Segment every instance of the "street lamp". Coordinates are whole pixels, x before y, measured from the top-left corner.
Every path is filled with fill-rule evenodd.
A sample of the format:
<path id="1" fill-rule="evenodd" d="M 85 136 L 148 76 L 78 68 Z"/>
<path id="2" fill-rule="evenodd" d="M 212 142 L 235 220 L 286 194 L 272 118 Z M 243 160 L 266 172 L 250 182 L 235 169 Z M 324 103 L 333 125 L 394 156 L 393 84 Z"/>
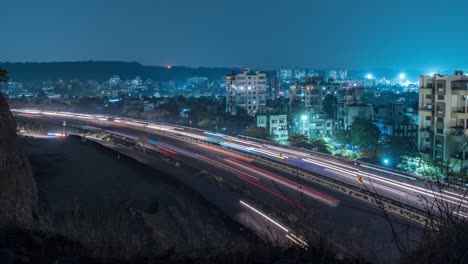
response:
<path id="1" fill-rule="evenodd" d="M 389 159 L 385 158 L 383 161 L 386 166 L 389 164 Z"/>
<path id="2" fill-rule="evenodd" d="M 305 134 L 305 122 L 307 121 L 308 117 L 308 116 L 304 114 L 304 115 L 301 116 L 302 124 L 302 128 L 304 136 Z"/>
<path id="3" fill-rule="evenodd" d="M 405 73 L 400 73 L 399 75 L 399 79 L 402 80 L 406 78 L 406 77 Z"/>
<path id="4" fill-rule="evenodd" d="M 373 79 L 373 75 L 369 73 L 366 75 L 366 78 L 370 80 Z"/>

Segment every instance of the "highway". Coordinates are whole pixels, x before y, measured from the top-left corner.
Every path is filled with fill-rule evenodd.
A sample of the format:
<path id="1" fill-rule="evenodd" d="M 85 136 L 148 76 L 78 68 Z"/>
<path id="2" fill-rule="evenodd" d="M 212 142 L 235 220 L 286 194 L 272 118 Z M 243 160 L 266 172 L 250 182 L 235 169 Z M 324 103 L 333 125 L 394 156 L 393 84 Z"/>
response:
<path id="1" fill-rule="evenodd" d="M 114 124 L 141 130 L 163 131 L 218 144 L 226 148 L 271 159 L 277 162 L 287 164 L 360 188 L 367 189 L 383 197 L 424 210 L 436 200 L 440 203 L 452 208 L 454 213 L 463 218 L 468 218 L 468 203 L 463 191 L 445 188 L 441 191 L 437 190 L 436 186 L 414 176 L 396 172 L 368 164 L 356 163 L 340 160 L 336 158 L 303 150 L 299 150 L 257 140 L 248 140 L 193 128 L 122 118 L 115 119 L 105 116 L 41 111 L 25 109 L 15 111 L 20 114 L 41 114 L 51 117 L 66 117 L 81 120 L 96 121 L 102 124 Z M 364 183 L 357 183 L 358 176 L 362 177 Z"/>
<path id="2" fill-rule="evenodd" d="M 428 200 L 439 199 L 448 203 L 460 203 L 464 206 L 467 203 L 453 192 L 435 193 L 423 187 L 418 179 L 390 173 L 385 176 L 381 176 L 386 172 L 372 173 L 358 165 L 350 164 L 328 159 L 306 152 L 265 143 L 252 141 L 196 129 L 123 118 L 67 113 L 62 113 L 31 110 L 13 110 L 15 114 L 28 118 L 38 118 L 52 120 L 58 124 L 66 120 L 69 126 L 77 125 L 93 129 L 100 129 L 139 141 L 144 138 L 146 147 L 155 149 L 175 158 L 204 170 L 211 174 L 221 176 L 223 180 L 235 186 L 239 186 L 259 200 L 285 215 L 292 215 L 307 226 L 329 236 L 347 249 L 363 251 L 363 255 L 374 254 L 379 251 L 385 251 L 384 256 L 397 256 L 396 249 L 392 247 L 392 235 L 387 223 L 379 209 L 346 196 L 286 173 L 265 168 L 255 162 L 252 158 L 242 155 L 242 153 L 254 154 L 297 167 L 355 186 L 360 186 L 356 181 L 358 175 L 364 177 L 364 184 L 375 189 L 378 194 L 416 207 L 420 205 L 419 196 L 426 196 Z M 227 150 L 206 144 L 192 143 L 153 133 L 160 132 L 172 133 L 221 145 Z M 292 237 L 289 233 L 287 238 L 295 243 L 303 244 L 298 237 Z M 397 226 L 400 231 L 405 230 L 405 225 Z M 278 223 L 277 228 L 288 228 Z M 466 213 L 458 211 L 462 217 Z M 226 149 L 240 151 L 235 153 Z M 252 211 L 261 216 L 260 212 Z"/>

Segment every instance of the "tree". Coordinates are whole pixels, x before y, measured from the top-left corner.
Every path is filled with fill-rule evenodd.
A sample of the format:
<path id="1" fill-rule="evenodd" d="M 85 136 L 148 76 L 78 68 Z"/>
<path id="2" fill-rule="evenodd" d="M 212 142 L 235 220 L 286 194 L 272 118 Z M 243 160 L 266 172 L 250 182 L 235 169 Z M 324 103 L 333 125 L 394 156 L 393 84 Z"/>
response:
<path id="1" fill-rule="evenodd" d="M 336 97 L 335 96 L 331 94 L 327 94 L 322 103 L 322 111 L 328 114 L 329 117 L 334 117 L 335 115 L 336 107 L 338 102 Z"/>
<path id="2" fill-rule="evenodd" d="M 312 150 L 324 153 L 330 154 L 332 152 L 330 152 L 328 147 L 327 144 L 323 138 L 312 138 L 308 141 L 307 146 L 308 144 L 307 148 Z"/>
<path id="3" fill-rule="evenodd" d="M 288 141 L 291 146 L 299 147 L 303 147 L 307 146 L 308 141 L 307 137 L 303 134 L 290 134 L 288 137 Z"/>
<path id="4" fill-rule="evenodd" d="M 402 160 L 400 164 L 396 167 L 406 172 L 426 177 L 426 178 L 434 180 L 439 179 L 442 172 L 441 168 L 437 167 L 431 160 L 420 157 L 402 156 L 401 158 Z"/>
<path id="5" fill-rule="evenodd" d="M 351 144 L 351 134 L 349 130 L 340 130 L 336 131 L 336 132 L 334 136 L 335 140 L 335 141 L 343 145 L 347 145 Z"/>
<path id="6" fill-rule="evenodd" d="M 245 135 L 245 136 L 262 139 L 268 140 L 270 139 L 270 135 L 267 129 L 263 127 L 250 127 L 246 129 L 245 130 L 243 134 Z"/>
<path id="7" fill-rule="evenodd" d="M 351 140 L 350 144 L 366 150 L 375 149 L 380 138 L 381 134 L 380 129 L 375 125 L 368 119 L 361 117 L 355 117 L 351 126 L 350 133 Z"/>
<path id="8" fill-rule="evenodd" d="M 0 68 L 0 83 L 6 83 L 8 80 L 8 71 L 4 70 L 5 69 Z"/>
<path id="9" fill-rule="evenodd" d="M 290 105 L 290 113 L 293 117 L 298 115 L 302 115 L 305 111 L 305 107 L 303 101 L 302 103 L 300 99 L 293 99 Z"/>

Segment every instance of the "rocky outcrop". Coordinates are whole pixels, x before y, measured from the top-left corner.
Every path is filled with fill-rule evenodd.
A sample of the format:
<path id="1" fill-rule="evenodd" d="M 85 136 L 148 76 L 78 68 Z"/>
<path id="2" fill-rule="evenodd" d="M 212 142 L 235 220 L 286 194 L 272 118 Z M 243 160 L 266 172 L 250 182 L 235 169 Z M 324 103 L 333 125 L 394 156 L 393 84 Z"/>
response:
<path id="1" fill-rule="evenodd" d="M 6 100 L 0 91 L 0 225 L 11 224 L 26 227 L 32 224 L 37 201 L 37 190 L 30 164 L 16 135 L 16 124 L 11 113 Z"/>

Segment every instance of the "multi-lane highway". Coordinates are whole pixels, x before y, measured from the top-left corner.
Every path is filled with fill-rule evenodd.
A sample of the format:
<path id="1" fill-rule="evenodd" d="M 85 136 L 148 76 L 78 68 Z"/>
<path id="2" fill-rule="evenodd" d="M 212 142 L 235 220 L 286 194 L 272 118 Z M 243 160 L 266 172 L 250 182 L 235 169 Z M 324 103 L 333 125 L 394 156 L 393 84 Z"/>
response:
<path id="1" fill-rule="evenodd" d="M 464 193 L 457 190 L 445 188 L 441 190 L 437 190 L 435 185 L 413 176 L 396 172 L 368 164 L 356 163 L 341 160 L 333 157 L 304 150 L 299 150 L 257 140 L 248 140 L 212 132 L 191 128 L 158 123 L 153 123 L 134 119 L 114 118 L 105 116 L 31 110 L 15 110 L 20 114 L 36 114 L 81 120 L 96 121 L 102 124 L 110 124 L 144 130 L 162 131 L 219 144 L 226 148 L 271 159 L 277 162 L 286 164 L 313 172 L 347 184 L 372 190 L 379 195 L 421 209 L 428 204 L 424 200 L 430 203 L 436 200 L 453 207 L 457 214 L 463 217 L 468 217 L 468 201 L 464 198 Z M 363 183 L 358 182 L 358 176 L 362 177 Z"/>
<path id="2" fill-rule="evenodd" d="M 214 175 L 222 176 L 223 180 L 241 188 L 254 195 L 256 199 L 270 205 L 281 213 L 297 218 L 308 226 L 322 233 L 326 233 L 346 247 L 354 249 L 358 245 L 360 250 L 374 246 L 373 251 L 387 247 L 391 244 L 392 235 L 385 219 L 380 217 L 381 213 L 378 209 L 350 198 L 345 195 L 317 186 L 310 182 L 282 172 L 264 168 L 243 153 L 264 157 L 274 161 L 306 170 L 352 186 L 361 185 L 356 180 L 359 175 L 364 178 L 364 188 L 371 189 L 380 195 L 416 207 L 422 206 L 419 198 L 423 197 L 430 201 L 436 199 L 448 204 L 460 205 L 462 209 L 467 207 L 466 201 L 457 193 L 453 191 L 436 192 L 428 188 L 418 178 L 376 168 L 363 164 L 354 164 L 305 151 L 254 140 L 248 140 L 191 128 L 124 118 L 57 112 L 30 110 L 14 110 L 15 114 L 30 118 L 48 119 L 58 123 L 65 121 L 71 126 L 75 125 L 90 129 L 100 129 L 140 141 L 144 138 L 146 147 L 161 151 L 182 161 L 198 167 Z M 161 135 L 160 132 L 182 136 L 218 144 L 227 149 L 225 150 L 210 145 L 184 141 Z M 465 217 L 465 211 L 456 210 L 461 217 Z M 238 153 L 226 150 L 237 150 Z M 295 237 L 289 237 L 292 241 Z"/>

